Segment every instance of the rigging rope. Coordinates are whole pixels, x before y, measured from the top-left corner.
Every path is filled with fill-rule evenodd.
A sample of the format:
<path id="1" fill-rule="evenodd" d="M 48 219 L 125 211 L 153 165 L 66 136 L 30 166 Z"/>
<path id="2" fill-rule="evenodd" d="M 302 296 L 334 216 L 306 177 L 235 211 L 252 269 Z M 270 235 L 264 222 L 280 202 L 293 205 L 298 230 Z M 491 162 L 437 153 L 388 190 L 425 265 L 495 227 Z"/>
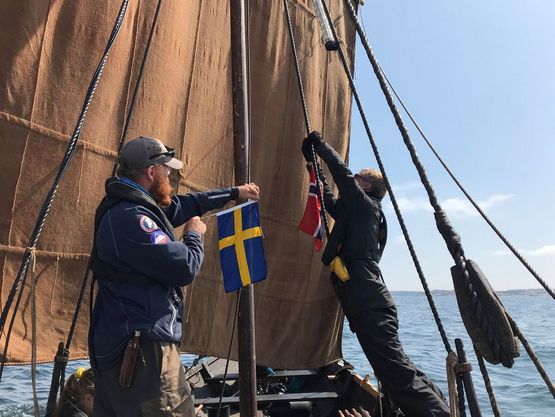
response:
<path id="1" fill-rule="evenodd" d="M 417 256 L 402 215 L 396 198 L 394 194 L 376 143 L 370 128 L 357 90 L 350 69 L 343 51 L 341 42 L 339 42 L 338 53 L 349 81 L 350 86 L 368 137 L 379 167 L 384 179 L 384 182 L 389 193 L 393 207 L 401 228 L 411 256 L 424 290 L 440 335 L 445 348 L 448 353 L 452 351 L 452 349 L 444 329 L 426 279 Z M 326 15 L 336 39 L 339 39 L 334 26 L 325 1 L 322 1 Z"/>
<path id="2" fill-rule="evenodd" d="M 128 131 L 135 106 L 136 100 L 146 64 L 151 44 L 157 23 L 161 6 L 162 0 L 158 0 L 156 10 L 152 21 L 146 46 L 143 55 L 136 82 L 134 88 L 130 106 L 126 118 L 122 134 L 120 140 L 117 153 L 119 154 L 127 136 Z M 86 270 L 72 322 L 66 345 L 66 349 L 69 350 L 72 340 L 77 320 L 84 295 L 86 285 L 90 271 L 92 257 L 92 253 Z M 117 160 L 115 160 L 111 175 L 114 176 L 117 168 Z"/>
<path id="3" fill-rule="evenodd" d="M 287 25 L 290 38 L 292 52 L 296 71 L 296 75 L 304 118 L 307 136 L 311 133 L 311 127 L 309 118 L 307 105 L 298 57 L 297 52 L 296 43 L 291 21 L 288 0 L 283 0 Z M 311 147 L 312 156 L 315 166 L 316 188 L 316 193 L 320 203 L 321 209 L 320 215 L 324 224 L 326 235 L 329 239 L 330 234 L 324 199 L 323 199 L 321 186 L 323 175 L 322 169 L 317 159 L 313 144 Z"/>
<path id="4" fill-rule="evenodd" d="M 508 248 L 534 277 L 552 298 L 555 299 L 555 293 L 526 260 L 520 252 L 514 247 L 480 207 L 471 195 L 467 191 L 458 179 L 453 173 L 439 154 L 431 142 L 427 137 L 406 106 L 392 85 L 384 71 L 379 67 L 380 71 L 383 75 L 389 87 L 427 145 L 440 163 L 461 191 L 482 217 Z"/>
<path id="5" fill-rule="evenodd" d="M 400 132 L 406 147 L 416 168 L 421 181 L 427 193 L 430 203 L 434 209 L 434 216 L 436 220 L 436 225 L 445 242 L 452 257 L 461 273 L 461 278 L 464 285 L 464 290 L 471 301 L 474 320 L 481 328 L 496 356 L 503 358 L 502 363 L 512 363 L 512 357 L 503 351 L 498 340 L 494 335 L 493 328 L 487 316 L 481 313 L 484 311 L 475 287 L 471 282 L 460 237 L 454 229 L 436 197 L 434 189 L 427 177 L 425 169 L 418 157 L 417 153 L 402 119 L 396 106 L 377 60 L 370 46 L 367 38 L 359 23 L 353 6 L 350 0 L 344 0 L 355 25 L 386 100 Z"/>
<path id="6" fill-rule="evenodd" d="M 458 376 L 455 371 L 455 367 L 458 363 L 458 358 L 455 352 L 449 352 L 446 359 L 446 369 L 448 388 L 449 401 L 450 411 L 451 417 L 460 417 L 461 415 L 459 412 L 460 407 L 456 406 L 459 404 L 459 398 L 460 396 L 457 390 L 462 388 L 462 384 L 458 384 Z M 463 404 L 462 413 L 462 417 L 464 417 L 464 402 Z"/>
<path id="7" fill-rule="evenodd" d="M 148 38 L 143 55 L 136 82 L 134 88 L 130 105 L 124 125 L 124 126 L 118 147 L 117 154 L 119 154 L 125 142 L 130 124 L 132 115 L 133 115 L 139 88 L 140 87 L 151 45 L 158 20 L 162 2 L 162 0 L 158 0 L 154 16 L 151 25 Z M 115 175 L 117 167 L 117 161 L 114 165 L 112 172 L 112 176 Z"/>
<path id="8" fill-rule="evenodd" d="M 367 38 L 359 23 L 354 9 L 350 0 L 345 0 L 345 3 L 361 39 L 369 59 L 397 125 L 427 193 L 431 204 L 434 207 L 437 227 L 444 239 L 452 256 L 462 272 L 466 290 L 471 296 L 476 319 L 486 332 L 488 339 L 497 352 L 499 352 L 499 345 L 492 336 L 489 323 L 484 314 L 478 314 L 482 309 L 478 298 L 471 282 L 465 263 L 464 253 L 460 242 L 460 238 L 449 223 L 447 217 L 438 202 L 433 189 L 427 178 L 424 168 L 419 160 L 406 128 L 395 105 L 380 67 L 370 46 Z M 464 399 L 459 395 L 460 406 L 462 406 Z M 484 380 L 487 378 L 482 373 Z M 461 390 L 459 387 L 459 394 Z"/>
<path id="9" fill-rule="evenodd" d="M 428 194 L 430 201 L 436 212 L 436 223 L 456 263 L 461 269 L 465 277 L 467 291 L 473 294 L 475 313 L 481 310 L 480 301 L 475 295 L 475 291 L 469 278 L 465 263 L 464 253 L 460 239 L 450 224 L 448 219 L 438 202 L 433 189 L 427 178 L 424 168 L 419 160 L 415 150 L 388 88 L 388 82 L 371 49 L 365 34 L 358 22 L 354 9 L 350 0 L 344 0 L 355 24 L 357 30 L 362 39 L 366 52 L 375 72 L 402 136 Z M 555 389 L 544 368 L 509 314 L 505 312 L 514 332 L 520 339 L 555 399 Z M 496 405 L 491 385 L 488 386 L 489 378 L 485 366 L 479 366 L 487 387 L 491 403 L 495 413 Z M 490 327 L 488 322 L 483 314 L 475 314 L 481 323 L 491 340 Z M 462 188 L 440 158 L 441 162 L 461 189 Z M 474 201 L 472 202 L 479 212 L 485 216 Z M 469 197 L 468 193 L 463 189 L 464 194 Z M 487 222 L 496 230 L 492 223 Z M 425 139 L 430 147 L 429 141 Z M 498 347 L 498 343 L 493 346 Z M 438 158 L 437 153 L 433 150 Z"/>
<path id="10" fill-rule="evenodd" d="M 44 201 L 39 214 L 38 219 L 29 242 L 28 247 L 36 247 L 38 241 L 51 208 L 54 201 L 61 181 L 76 151 L 78 142 L 86 115 L 90 106 L 100 79 L 107 61 L 110 51 L 118 34 L 125 16 L 129 0 L 123 0 L 120 7 L 116 20 L 100 62 L 95 71 L 88 88 L 83 105 L 77 123 L 67 147 L 54 182 L 49 191 Z M 6 359 L 7 351 L 15 319 L 23 293 L 23 286 L 25 283 L 26 272 L 29 266 L 31 256 L 26 252 L 24 256 L 16 278 L 8 296 L 0 317 L 0 334 L 3 333 L 6 321 L 14 299 L 19 288 L 20 291 L 14 309 L 6 337 L 3 354 L 3 358 Z M 2 376 L 5 360 L 0 365 L 0 382 Z"/>
<path id="11" fill-rule="evenodd" d="M 436 203 L 438 208 L 441 210 L 434 193 L 433 189 L 427 180 L 423 167 L 417 157 L 414 148 L 408 136 L 408 132 L 405 127 L 389 91 L 388 85 L 391 86 L 386 80 L 385 74 L 379 65 L 369 45 L 368 40 L 357 19 L 354 9 L 350 0 L 345 0 L 358 32 L 361 37 L 367 53 L 382 88 L 393 113 L 399 128 L 414 161 L 421 177 L 427 183 L 423 183 L 429 193 L 430 201 L 432 204 Z M 555 398 L 555 390 L 551 382 L 539 360 L 511 317 L 507 311 L 505 313 L 514 331 L 522 342 L 525 348 L 548 387 Z M 432 146 L 414 120 L 411 116 L 414 123 L 436 156 L 467 197 L 471 199 L 451 172 Z M 438 213 L 444 217 L 444 226 L 450 228 L 447 217 L 444 213 Z M 479 212 L 485 216 L 476 203 L 472 199 L 472 202 Z M 462 258 L 462 248 L 459 238 L 460 253 Z M 492 226 L 495 228 L 491 222 L 487 222 Z M 400 102 L 399 96 L 395 93 Z M 403 108 L 408 112 L 403 104 Z M 457 262 L 457 257 L 454 261 Z"/>
<path id="12" fill-rule="evenodd" d="M 486 366 L 483 357 L 477 348 L 473 346 L 478 362 L 480 370 L 482 374 L 485 386 L 487 391 L 491 406 L 494 417 L 501 417 L 501 416 L 494 393 Z"/>
<path id="13" fill-rule="evenodd" d="M 554 399 L 555 399 L 555 387 L 542 364 L 527 340 L 518 327 L 517 324 L 507 312 L 507 317 L 515 334 L 521 342 L 525 348 L 530 358 L 536 367 L 537 370 L 546 384 Z"/>
<path id="14" fill-rule="evenodd" d="M 59 387 L 63 387 L 65 379 L 65 372 L 71 345 L 85 293 L 91 270 L 92 251 L 86 268 L 69 331 L 65 347 L 59 350 L 60 355 L 56 355 L 55 362 L 59 369 L 57 372 L 53 372 L 53 374 L 46 412 L 47 417 L 53 411 Z M 151 24 L 148 38 L 137 77 L 134 87 L 129 109 L 127 113 L 119 143 L 117 154 L 119 154 L 127 136 L 128 131 L 135 106 L 136 100 L 146 64 L 148 55 L 157 23 L 161 6 L 162 0 L 158 0 L 155 13 Z M 94 279 L 91 284 L 90 310 L 92 309 L 94 286 Z M 112 175 L 114 177 L 117 167 L 117 160 L 113 164 Z"/>

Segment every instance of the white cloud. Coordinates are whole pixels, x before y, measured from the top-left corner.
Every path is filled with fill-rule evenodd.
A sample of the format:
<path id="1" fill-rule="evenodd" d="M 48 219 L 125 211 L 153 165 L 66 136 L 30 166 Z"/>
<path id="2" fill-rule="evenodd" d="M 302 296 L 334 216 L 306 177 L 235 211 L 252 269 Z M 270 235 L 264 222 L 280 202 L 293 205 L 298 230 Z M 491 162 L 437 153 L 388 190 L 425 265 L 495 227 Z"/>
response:
<path id="1" fill-rule="evenodd" d="M 430 212 L 434 212 L 427 199 L 421 198 L 411 198 L 401 197 L 397 198 L 397 202 L 402 214 L 423 211 Z M 389 212 L 394 213 L 392 202 L 388 201 L 384 203 L 385 209 Z"/>
<path id="2" fill-rule="evenodd" d="M 473 217 L 478 215 L 478 213 L 474 207 L 467 200 L 460 198 L 450 198 L 440 203 L 442 207 L 447 213 L 449 215 L 467 217 Z M 397 201 L 402 213 L 421 212 L 419 211 L 432 212 L 433 210 L 428 200 L 420 197 L 416 198 L 400 197 Z M 483 201 L 479 201 L 478 205 L 485 211 L 503 203 L 513 198 L 514 194 L 495 194 Z M 389 202 L 387 205 L 387 209 L 391 211 L 393 210 L 392 206 Z"/>
<path id="3" fill-rule="evenodd" d="M 425 211 L 432 212 L 433 210 L 429 203 L 429 201 L 423 198 L 410 198 L 402 197 L 397 199 L 397 202 L 402 213 L 408 212 Z"/>
<path id="4" fill-rule="evenodd" d="M 411 181 L 413 182 L 409 182 L 400 184 L 394 184 L 393 183 L 392 188 L 395 193 L 400 193 L 407 192 L 419 189 L 422 189 L 423 187 L 420 182 L 416 181 Z"/>
<path id="5" fill-rule="evenodd" d="M 548 256 L 555 255 L 555 245 L 546 245 L 544 246 L 534 250 L 527 251 L 530 256 Z"/>
<path id="6" fill-rule="evenodd" d="M 555 245 L 546 245 L 539 248 L 530 250 L 522 249 L 517 251 L 522 254 L 533 257 L 550 256 L 555 256 Z M 494 252 L 494 255 L 499 256 L 507 256 L 513 254 L 507 248 L 502 250 L 498 250 Z"/>
<path id="7" fill-rule="evenodd" d="M 498 204 L 509 200 L 515 197 L 515 195 L 513 194 L 494 194 L 486 200 L 481 202 L 478 202 L 478 204 L 482 209 L 486 210 Z"/>
<path id="8" fill-rule="evenodd" d="M 452 198 L 444 201 L 441 205 L 448 214 L 466 216 L 472 217 L 474 216 L 478 216 L 479 214 L 472 204 L 467 200 L 459 198 Z M 494 194 L 486 200 L 477 202 L 478 206 L 485 211 L 489 209 L 513 198 L 514 194 Z"/>
<path id="9" fill-rule="evenodd" d="M 441 205 L 446 212 L 451 215 L 474 216 L 478 214 L 472 205 L 466 200 L 458 198 L 450 198 L 441 203 Z"/>

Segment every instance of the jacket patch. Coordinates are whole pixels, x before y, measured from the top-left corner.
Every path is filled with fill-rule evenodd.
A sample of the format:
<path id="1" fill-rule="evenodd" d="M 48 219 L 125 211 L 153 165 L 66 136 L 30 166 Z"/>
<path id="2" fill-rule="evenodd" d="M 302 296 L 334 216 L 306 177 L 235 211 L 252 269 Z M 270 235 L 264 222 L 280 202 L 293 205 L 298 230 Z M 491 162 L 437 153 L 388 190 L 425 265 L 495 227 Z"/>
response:
<path id="1" fill-rule="evenodd" d="M 161 231 L 159 230 L 154 232 L 151 235 L 151 240 L 152 244 L 164 244 L 168 243 L 169 239 L 167 235 Z"/>
<path id="2" fill-rule="evenodd" d="M 159 229 L 159 228 L 155 222 L 147 216 L 142 215 L 139 221 L 140 226 L 145 232 L 150 233 L 154 231 Z"/>

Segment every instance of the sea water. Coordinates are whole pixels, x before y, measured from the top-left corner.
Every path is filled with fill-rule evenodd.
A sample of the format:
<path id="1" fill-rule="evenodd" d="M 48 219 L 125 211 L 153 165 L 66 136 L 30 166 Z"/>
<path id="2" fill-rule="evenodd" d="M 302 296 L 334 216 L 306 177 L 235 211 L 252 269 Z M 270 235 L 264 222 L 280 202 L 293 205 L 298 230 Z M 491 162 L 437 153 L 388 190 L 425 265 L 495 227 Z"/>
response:
<path id="1" fill-rule="evenodd" d="M 406 352 L 414 363 L 420 368 L 447 394 L 445 366 L 446 353 L 424 294 L 416 292 L 393 292 L 397 304 L 400 324 L 400 336 Z M 502 417 L 555 417 L 555 401 L 521 345 L 520 355 L 511 369 L 488 365 L 488 369 Z M 555 379 L 555 301 L 543 291 L 519 291 L 499 293 L 505 306 L 515 320 L 542 362 L 548 374 Z M 468 356 L 473 368 L 472 374 L 483 417 L 493 415 L 471 344 L 462 323 L 453 292 L 436 292 L 434 299 L 448 337 L 454 349 L 454 337 L 462 338 Z M 20 417 L 33 415 L 30 367 L 6 367 L 0 385 L 0 417 Z M 369 374 L 374 383 L 371 368 L 346 322 L 343 337 L 343 354 L 361 376 Z M 38 396 L 43 409 L 48 394 L 52 365 L 38 365 Z M 88 366 L 86 361 L 68 363 L 68 375 L 80 366 Z M 194 356 L 183 355 L 184 364 L 193 360 Z"/>

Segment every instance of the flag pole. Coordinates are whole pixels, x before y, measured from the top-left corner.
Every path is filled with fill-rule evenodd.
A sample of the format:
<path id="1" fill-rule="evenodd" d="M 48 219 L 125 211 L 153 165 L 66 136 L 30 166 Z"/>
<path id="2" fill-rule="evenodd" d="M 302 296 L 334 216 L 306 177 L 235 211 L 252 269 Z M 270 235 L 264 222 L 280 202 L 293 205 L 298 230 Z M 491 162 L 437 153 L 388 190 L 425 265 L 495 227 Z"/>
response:
<path id="1" fill-rule="evenodd" d="M 232 76 L 233 112 L 235 178 L 237 184 L 242 184 L 250 182 L 249 152 L 249 118 L 248 85 L 246 51 L 245 0 L 230 0 Z M 254 299 L 253 284 L 241 288 L 238 322 L 239 365 L 240 401 L 240 415 L 246 417 L 255 417 L 257 412 L 256 385 L 255 332 L 254 323 Z"/>

